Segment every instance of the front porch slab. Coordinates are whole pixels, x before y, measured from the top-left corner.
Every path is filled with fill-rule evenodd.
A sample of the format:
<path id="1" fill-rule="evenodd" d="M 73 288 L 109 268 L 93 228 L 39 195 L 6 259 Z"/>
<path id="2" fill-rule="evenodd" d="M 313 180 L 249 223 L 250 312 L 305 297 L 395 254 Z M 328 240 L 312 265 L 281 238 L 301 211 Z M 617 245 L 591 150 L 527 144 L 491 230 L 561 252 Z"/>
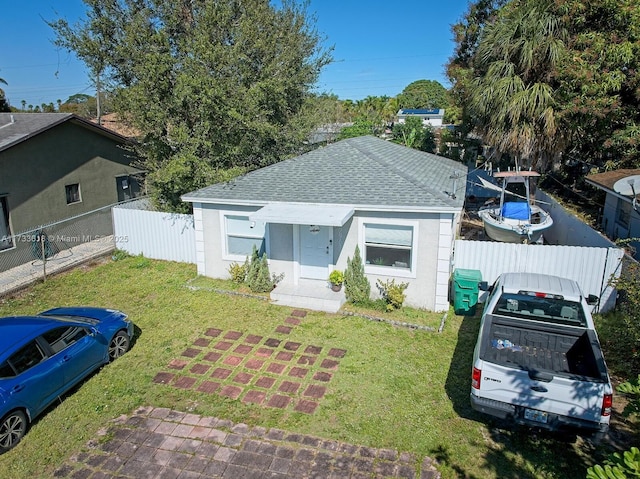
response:
<path id="1" fill-rule="evenodd" d="M 270 294 L 271 302 L 278 305 L 288 306 L 332 313 L 336 313 L 346 301 L 344 292 L 344 288 L 338 292 L 333 292 L 325 281 L 301 284 L 297 285 L 279 284 Z"/>

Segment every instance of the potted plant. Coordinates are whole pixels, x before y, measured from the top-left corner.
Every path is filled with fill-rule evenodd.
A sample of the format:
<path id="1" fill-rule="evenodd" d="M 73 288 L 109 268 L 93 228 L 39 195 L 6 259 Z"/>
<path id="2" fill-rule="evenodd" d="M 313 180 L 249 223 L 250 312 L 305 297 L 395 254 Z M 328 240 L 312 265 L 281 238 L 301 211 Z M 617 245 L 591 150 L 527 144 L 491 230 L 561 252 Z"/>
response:
<path id="1" fill-rule="evenodd" d="M 329 277 L 329 281 L 331 284 L 331 289 L 336 292 L 340 290 L 344 281 L 344 273 L 340 270 L 334 270 L 330 273 Z"/>

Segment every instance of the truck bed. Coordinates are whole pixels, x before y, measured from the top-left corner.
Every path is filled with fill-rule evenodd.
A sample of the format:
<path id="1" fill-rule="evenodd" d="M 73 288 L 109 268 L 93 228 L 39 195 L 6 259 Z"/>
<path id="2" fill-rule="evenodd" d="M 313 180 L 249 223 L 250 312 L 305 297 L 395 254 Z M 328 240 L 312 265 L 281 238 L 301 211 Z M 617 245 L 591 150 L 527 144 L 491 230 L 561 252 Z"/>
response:
<path id="1" fill-rule="evenodd" d="M 521 369 L 551 372 L 557 374 L 586 377 L 599 380 L 604 376 L 592 346 L 591 331 L 574 328 L 568 328 L 564 331 L 559 327 L 552 325 L 545 327 L 537 323 L 534 328 L 525 321 L 499 316 L 490 316 L 490 327 L 485 329 L 481 356 L 483 360 L 502 365 L 515 366 Z"/>

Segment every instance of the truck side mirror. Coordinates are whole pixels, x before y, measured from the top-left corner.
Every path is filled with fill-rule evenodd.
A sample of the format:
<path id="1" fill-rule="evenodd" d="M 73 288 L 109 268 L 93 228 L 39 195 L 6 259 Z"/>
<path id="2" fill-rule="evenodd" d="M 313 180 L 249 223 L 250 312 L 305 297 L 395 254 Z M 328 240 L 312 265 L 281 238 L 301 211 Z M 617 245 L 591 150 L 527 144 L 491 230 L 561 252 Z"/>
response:
<path id="1" fill-rule="evenodd" d="M 599 297 L 595 295 L 591 294 L 589 294 L 586 299 L 587 304 L 591 305 L 595 305 L 596 304 L 599 302 Z"/>
<path id="2" fill-rule="evenodd" d="M 487 281 L 480 281 L 478 284 L 479 290 L 484 291 L 489 291 L 490 289 L 490 288 Z"/>

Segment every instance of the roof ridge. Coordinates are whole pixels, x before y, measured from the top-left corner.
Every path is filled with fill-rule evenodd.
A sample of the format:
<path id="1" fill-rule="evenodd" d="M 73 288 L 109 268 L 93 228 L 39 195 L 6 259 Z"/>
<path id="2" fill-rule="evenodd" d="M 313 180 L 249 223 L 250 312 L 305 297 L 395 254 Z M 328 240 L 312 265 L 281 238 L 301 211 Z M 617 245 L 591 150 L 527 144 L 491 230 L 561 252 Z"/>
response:
<path id="1" fill-rule="evenodd" d="M 380 155 L 365 148 L 359 147 L 358 142 L 354 142 L 354 148 L 374 161 L 394 171 L 397 175 L 426 192 L 430 194 L 440 196 L 450 202 L 451 202 L 450 196 L 444 191 L 440 191 L 436 190 L 426 183 L 398 168 L 394 163 L 387 160 L 386 156 Z M 430 153 L 419 150 L 415 150 L 415 152 L 427 155 L 431 155 Z M 381 141 L 387 143 L 387 141 L 376 138 Z M 402 145 L 391 143 L 400 147 L 402 147 Z"/>

